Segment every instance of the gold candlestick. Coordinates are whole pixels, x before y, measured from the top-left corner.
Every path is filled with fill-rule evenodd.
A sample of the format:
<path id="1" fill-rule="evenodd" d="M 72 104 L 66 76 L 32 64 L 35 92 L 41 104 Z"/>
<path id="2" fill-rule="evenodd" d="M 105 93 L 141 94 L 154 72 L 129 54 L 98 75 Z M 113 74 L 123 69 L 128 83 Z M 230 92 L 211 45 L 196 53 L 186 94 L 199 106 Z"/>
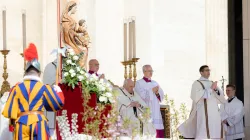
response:
<path id="1" fill-rule="evenodd" d="M 133 63 L 131 59 L 129 62 L 128 60 L 129 70 L 129 79 L 132 79 L 132 65 Z"/>
<path id="2" fill-rule="evenodd" d="M 125 61 L 121 63 L 124 65 L 125 72 L 124 70 L 124 78 L 127 79 L 128 78 L 127 71 L 127 67 L 128 63 L 129 62 Z"/>
<path id="3" fill-rule="evenodd" d="M 7 55 L 9 52 L 9 50 L 1 50 L 1 52 L 4 57 L 4 63 L 3 67 L 4 71 L 2 75 L 2 76 L 4 79 L 4 81 L 3 81 L 0 93 L 1 97 L 6 91 L 7 93 L 10 89 L 10 85 L 8 81 L 7 82 L 8 74 L 6 70 L 7 70 L 7 58 L 6 60 Z"/>
<path id="4" fill-rule="evenodd" d="M 26 63 L 25 58 L 24 60 L 24 72 L 26 67 Z M 24 57 L 23 53 L 20 53 L 20 55 L 24 58 Z"/>
<path id="5" fill-rule="evenodd" d="M 136 67 L 136 63 L 138 62 L 139 58 L 132 58 L 133 66 L 134 67 L 133 72 L 134 83 L 136 83 L 137 72 Z"/>

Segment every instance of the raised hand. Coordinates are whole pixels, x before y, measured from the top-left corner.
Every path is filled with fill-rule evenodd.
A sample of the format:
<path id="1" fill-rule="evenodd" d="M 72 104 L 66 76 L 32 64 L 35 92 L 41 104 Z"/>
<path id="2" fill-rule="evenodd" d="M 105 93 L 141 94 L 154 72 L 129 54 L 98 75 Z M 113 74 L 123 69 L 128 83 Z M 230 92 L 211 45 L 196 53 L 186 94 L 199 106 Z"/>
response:
<path id="1" fill-rule="evenodd" d="M 154 86 L 156 87 L 152 88 L 153 93 L 158 93 L 159 87 L 160 86 Z"/>
<path id="2" fill-rule="evenodd" d="M 105 75 L 103 74 L 98 78 L 101 79 L 105 79 Z"/>
<path id="3" fill-rule="evenodd" d="M 212 91 L 213 90 L 217 89 L 217 81 L 213 82 L 213 83 L 211 87 Z"/>

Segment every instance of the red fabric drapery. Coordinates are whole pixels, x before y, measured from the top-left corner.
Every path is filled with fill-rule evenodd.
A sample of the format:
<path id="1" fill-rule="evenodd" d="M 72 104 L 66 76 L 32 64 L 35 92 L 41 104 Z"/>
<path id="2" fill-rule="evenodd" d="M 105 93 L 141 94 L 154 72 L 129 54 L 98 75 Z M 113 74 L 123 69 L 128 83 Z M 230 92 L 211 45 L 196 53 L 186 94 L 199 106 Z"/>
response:
<path id="1" fill-rule="evenodd" d="M 67 114 L 69 121 L 70 126 L 71 124 L 71 117 L 72 113 L 77 113 L 78 115 L 78 123 L 77 121 L 78 128 L 78 132 L 81 133 L 83 132 L 84 124 L 82 121 L 82 114 L 80 113 L 84 112 L 83 104 L 82 91 L 81 87 L 77 86 L 73 89 L 64 84 L 59 84 L 59 85 L 63 92 L 65 97 L 65 103 L 63 109 L 57 112 L 57 116 L 61 116 L 62 114 L 62 110 L 67 110 Z M 109 112 L 110 112 L 112 108 L 111 105 L 107 105 L 106 104 L 105 109 L 101 116 L 102 121 L 104 121 L 104 122 L 100 124 L 99 129 L 100 127 L 100 132 L 101 132 L 105 131 L 103 129 L 105 121 L 104 120 L 104 116 L 108 117 L 107 116 Z M 97 95 L 92 93 L 88 105 L 91 107 L 95 108 L 97 104 Z M 61 140 L 60 133 L 58 127 L 58 125 L 56 125 L 57 140 Z M 88 121 L 91 122 L 91 121 L 92 120 Z"/>
<path id="2" fill-rule="evenodd" d="M 71 117 L 72 113 L 77 113 L 78 115 L 78 123 L 77 121 L 78 128 L 78 132 L 81 133 L 83 132 L 83 129 L 84 125 L 82 121 L 82 114 L 80 114 L 84 111 L 83 108 L 83 103 L 82 92 L 81 87 L 77 86 L 73 89 L 64 84 L 59 84 L 65 97 L 65 103 L 63 109 L 60 111 L 57 112 L 57 116 L 61 116 L 62 114 L 62 110 L 68 110 L 67 111 L 67 115 L 69 120 L 69 124 L 71 124 Z M 89 106 L 90 106 L 94 108 L 96 105 L 97 101 L 96 94 L 91 94 L 91 98 L 89 101 Z M 57 140 L 61 140 L 60 134 L 57 124 L 56 128 L 57 138 Z"/>

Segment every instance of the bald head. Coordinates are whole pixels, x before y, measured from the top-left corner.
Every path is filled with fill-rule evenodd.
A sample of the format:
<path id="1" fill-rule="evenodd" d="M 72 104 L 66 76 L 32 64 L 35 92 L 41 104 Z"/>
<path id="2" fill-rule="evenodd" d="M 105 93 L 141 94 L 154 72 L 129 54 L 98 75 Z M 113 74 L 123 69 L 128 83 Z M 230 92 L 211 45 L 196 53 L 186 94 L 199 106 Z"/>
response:
<path id="1" fill-rule="evenodd" d="M 89 70 L 94 72 L 98 72 L 99 68 L 99 64 L 98 60 L 94 59 L 91 59 L 89 62 Z"/>
<path id="2" fill-rule="evenodd" d="M 123 86 L 129 93 L 133 93 L 134 83 L 131 79 L 128 79 L 124 80 L 124 85 Z"/>
<path id="3" fill-rule="evenodd" d="M 151 65 L 144 65 L 142 69 L 143 71 L 144 77 L 149 78 L 151 78 L 153 73 L 153 71 Z"/>

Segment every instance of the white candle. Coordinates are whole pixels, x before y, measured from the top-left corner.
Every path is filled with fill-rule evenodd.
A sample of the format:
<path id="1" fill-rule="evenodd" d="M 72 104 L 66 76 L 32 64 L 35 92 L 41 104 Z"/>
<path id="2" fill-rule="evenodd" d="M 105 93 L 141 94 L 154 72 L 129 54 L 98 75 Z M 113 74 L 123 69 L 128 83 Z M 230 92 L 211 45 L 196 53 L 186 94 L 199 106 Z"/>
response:
<path id="1" fill-rule="evenodd" d="M 26 15 L 25 10 L 22 10 L 22 30 L 23 44 L 23 52 L 25 50 L 26 46 Z"/>
<path id="2" fill-rule="evenodd" d="M 133 32 L 133 40 L 132 38 L 133 42 L 133 58 L 136 58 L 136 30 L 135 23 L 135 19 L 132 20 Z"/>
<path id="3" fill-rule="evenodd" d="M 3 26 L 3 50 L 6 50 L 7 49 L 6 36 L 6 9 L 4 8 L 2 12 L 2 20 L 3 24 L 2 22 Z"/>
<path id="4" fill-rule="evenodd" d="M 124 25 L 124 61 L 127 61 L 127 23 L 125 20 Z"/>
<path id="5" fill-rule="evenodd" d="M 129 21 L 129 60 L 133 59 L 132 58 L 133 45 L 133 41 L 132 38 L 133 40 L 132 35 L 132 23 L 133 22 Z"/>

